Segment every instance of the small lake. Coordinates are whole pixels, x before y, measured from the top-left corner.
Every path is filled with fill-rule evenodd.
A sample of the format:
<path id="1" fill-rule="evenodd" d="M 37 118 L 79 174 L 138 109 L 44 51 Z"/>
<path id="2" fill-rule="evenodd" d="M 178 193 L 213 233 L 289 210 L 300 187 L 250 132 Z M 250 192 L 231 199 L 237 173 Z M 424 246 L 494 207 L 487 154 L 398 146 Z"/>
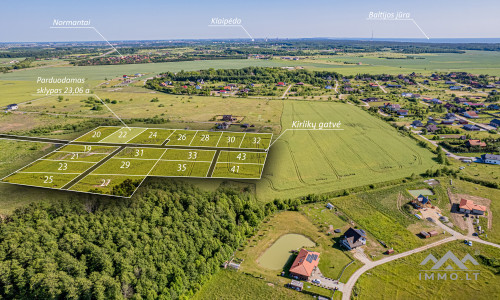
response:
<path id="1" fill-rule="evenodd" d="M 420 189 L 418 190 L 408 190 L 409 193 L 416 198 L 417 197 L 420 195 L 428 196 L 433 195 L 434 195 L 432 191 L 428 189 Z"/>
<path id="2" fill-rule="evenodd" d="M 303 247 L 312 247 L 317 246 L 312 240 L 305 236 L 300 234 L 285 234 L 278 239 L 275 243 L 262 254 L 258 260 L 258 264 L 265 268 L 273 270 L 281 270 L 285 265 L 289 259 L 292 254 L 289 252 L 292 250 L 299 250 Z"/>

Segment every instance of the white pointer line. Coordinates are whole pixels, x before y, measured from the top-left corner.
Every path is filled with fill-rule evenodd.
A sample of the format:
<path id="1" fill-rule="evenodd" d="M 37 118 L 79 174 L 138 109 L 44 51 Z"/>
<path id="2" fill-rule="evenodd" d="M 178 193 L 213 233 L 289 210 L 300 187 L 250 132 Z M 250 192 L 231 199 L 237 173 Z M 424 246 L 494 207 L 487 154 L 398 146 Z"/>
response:
<path id="1" fill-rule="evenodd" d="M 374 21 L 412 21 L 422 33 L 427 39 L 430 39 L 422 29 L 416 22 L 413 18 L 407 19 L 389 18 L 368 18 L 365 20 Z"/>
<path id="2" fill-rule="evenodd" d="M 93 29 L 97 34 L 101 36 L 103 40 L 117 52 L 121 57 L 122 58 L 124 57 L 106 38 L 94 27 L 70 27 L 54 26 L 49 27 L 52 29 L 58 28 L 56 29 Z"/>
<path id="3" fill-rule="evenodd" d="M 270 144 L 269 148 L 285 133 L 289 130 L 294 131 L 303 131 L 307 130 L 316 131 L 342 131 L 345 129 L 331 129 L 333 128 L 327 129 L 315 129 L 302 128 L 298 129 L 286 129 Z"/>
<path id="4" fill-rule="evenodd" d="M 106 105 L 104 101 L 98 96 L 95 93 L 94 96 L 98 98 L 103 105 L 120 121 L 123 125 L 129 129 L 130 132 L 131 130 L 128 125 L 126 125 L 120 117 L 112 110 L 111 109 L 110 107 Z"/>
<path id="5" fill-rule="evenodd" d="M 214 27 L 241 27 L 245 32 L 251 39 L 253 42 L 254 40 L 254 39 L 249 33 L 243 26 L 244 25 L 209 25 L 207 26 Z"/>

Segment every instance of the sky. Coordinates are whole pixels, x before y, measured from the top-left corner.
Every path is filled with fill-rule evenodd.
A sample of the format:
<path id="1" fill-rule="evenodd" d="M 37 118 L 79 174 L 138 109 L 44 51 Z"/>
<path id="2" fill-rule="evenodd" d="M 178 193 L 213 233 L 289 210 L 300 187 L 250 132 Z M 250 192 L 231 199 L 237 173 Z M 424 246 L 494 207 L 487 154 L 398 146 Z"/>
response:
<path id="1" fill-rule="evenodd" d="M 248 1 L 204 0 L 177 1 L 163 0 L 105 0 L 50 0 L 46 1 L 32 0 L 2 0 L 1 5 L 2 11 L 0 19 L 0 42 L 87 41 L 98 41 L 103 39 L 92 29 L 49 29 L 55 19 L 64 20 L 90 20 L 92 25 L 108 40 L 159 40 L 182 39 L 223 39 L 250 38 L 241 27 L 209 27 L 212 18 L 239 18 L 243 26 L 253 38 L 297 38 L 320 37 L 345 38 L 370 38 L 372 34 L 376 38 L 425 38 L 424 33 L 430 38 L 500 38 L 500 19 L 498 15 L 500 8 L 500 0 L 465 1 L 461 0 L 383 1 L 310 0 L 306 1 L 258 0 Z M 404 12 L 410 14 L 422 31 L 411 21 L 371 21 L 366 19 L 370 12 Z"/>

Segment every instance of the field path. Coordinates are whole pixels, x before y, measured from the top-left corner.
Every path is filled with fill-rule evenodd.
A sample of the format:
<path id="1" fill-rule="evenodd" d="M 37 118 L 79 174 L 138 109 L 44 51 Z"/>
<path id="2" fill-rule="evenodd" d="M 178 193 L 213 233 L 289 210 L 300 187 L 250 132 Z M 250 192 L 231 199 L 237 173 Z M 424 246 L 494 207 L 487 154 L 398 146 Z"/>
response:
<path id="1" fill-rule="evenodd" d="M 375 82 L 381 90 L 385 93 L 387 93 L 387 91 L 380 85 L 378 81 L 375 81 Z"/>
<path id="2" fill-rule="evenodd" d="M 286 95 L 291 88 L 292 86 L 292 84 L 290 84 L 287 89 L 286 89 L 281 97 L 281 99 L 283 99 L 287 96 Z"/>

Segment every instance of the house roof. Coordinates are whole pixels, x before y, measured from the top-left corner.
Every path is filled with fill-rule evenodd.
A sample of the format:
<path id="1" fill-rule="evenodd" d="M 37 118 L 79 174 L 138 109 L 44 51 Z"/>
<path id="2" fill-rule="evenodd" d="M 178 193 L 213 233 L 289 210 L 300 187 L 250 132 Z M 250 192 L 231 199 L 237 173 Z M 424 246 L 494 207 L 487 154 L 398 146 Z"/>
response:
<path id="1" fill-rule="evenodd" d="M 470 210 L 471 211 L 473 210 L 486 211 L 486 207 L 484 206 L 475 204 L 472 200 L 463 199 L 463 197 L 460 202 L 459 208 L 462 209 Z"/>
<path id="2" fill-rule="evenodd" d="M 473 116 L 478 116 L 476 112 L 472 111 L 467 111 L 466 114 L 472 117 Z"/>
<path id="3" fill-rule="evenodd" d="M 366 234 L 363 230 L 359 229 L 355 229 L 351 227 L 344 234 L 345 239 L 351 248 L 357 247 L 363 245 L 364 243 L 361 238 L 366 239 Z"/>
<path id="4" fill-rule="evenodd" d="M 307 249 L 301 249 L 289 270 L 290 273 L 292 273 L 308 277 L 312 274 L 313 269 L 318 265 L 319 261 L 319 257 L 320 253 L 306 250 Z"/>
<path id="5" fill-rule="evenodd" d="M 468 140 L 468 144 L 471 146 L 476 146 L 485 147 L 487 146 L 485 142 L 481 142 L 480 140 Z"/>
<path id="6" fill-rule="evenodd" d="M 483 154 L 482 157 L 484 159 L 499 160 L 500 160 L 500 155 L 488 154 Z"/>

